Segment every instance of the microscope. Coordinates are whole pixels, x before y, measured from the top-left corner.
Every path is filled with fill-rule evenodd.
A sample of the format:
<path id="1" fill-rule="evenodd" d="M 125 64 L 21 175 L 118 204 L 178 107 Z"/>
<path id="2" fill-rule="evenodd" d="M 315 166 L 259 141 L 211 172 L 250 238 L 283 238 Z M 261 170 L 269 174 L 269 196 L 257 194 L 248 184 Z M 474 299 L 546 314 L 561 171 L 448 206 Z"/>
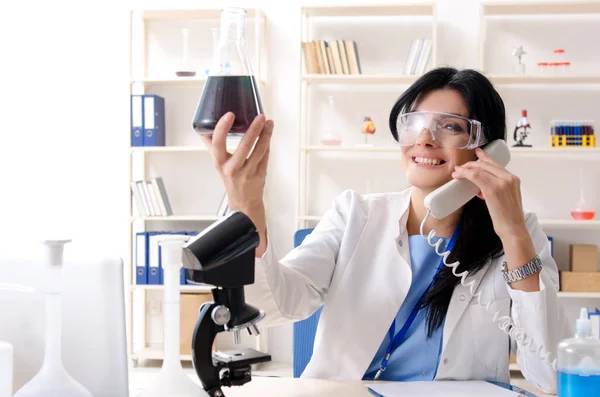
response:
<path id="1" fill-rule="evenodd" d="M 212 397 L 225 397 L 221 387 L 241 386 L 251 380 L 251 364 L 271 361 L 271 356 L 253 349 L 246 348 L 222 352 L 218 351 L 212 352 L 213 343 L 218 333 L 227 331 L 232 332 L 236 344 L 240 343 L 240 333 L 245 330 L 251 335 L 259 335 L 259 330 L 256 324 L 265 317 L 265 312 L 246 303 L 243 287 L 254 283 L 255 267 L 255 249 L 259 243 L 259 235 L 253 222 L 242 212 L 234 211 L 213 224 L 183 245 L 183 265 L 187 280 L 191 283 L 204 283 L 213 286 L 212 293 L 213 301 L 204 303 L 200 308 L 193 333 L 191 350 L 193 365 L 205 391 Z"/>

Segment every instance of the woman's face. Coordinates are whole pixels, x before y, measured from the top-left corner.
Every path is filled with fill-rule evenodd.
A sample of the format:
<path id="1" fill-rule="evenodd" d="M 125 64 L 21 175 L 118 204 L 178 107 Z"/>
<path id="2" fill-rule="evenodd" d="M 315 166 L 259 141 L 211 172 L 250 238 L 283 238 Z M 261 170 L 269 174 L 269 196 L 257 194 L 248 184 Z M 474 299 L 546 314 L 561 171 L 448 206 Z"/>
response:
<path id="1" fill-rule="evenodd" d="M 404 170 L 410 185 L 417 187 L 427 192 L 434 190 L 452 179 L 451 175 L 455 167 L 477 158 L 473 149 L 468 150 L 464 149 L 441 147 L 433 140 L 428 129 L 423 129 L 414 145 L 402 147 L 402 161 Z M 460 93 L 451 89 L 441 89 L 430 92 L 421 98 L 413 111 L 430 111 L 456 114 L 469 118 L 468 110 Z M 436 165 L 431 160 L 423 162 L 423 159 L 433 159 L 438 161 Z"/>

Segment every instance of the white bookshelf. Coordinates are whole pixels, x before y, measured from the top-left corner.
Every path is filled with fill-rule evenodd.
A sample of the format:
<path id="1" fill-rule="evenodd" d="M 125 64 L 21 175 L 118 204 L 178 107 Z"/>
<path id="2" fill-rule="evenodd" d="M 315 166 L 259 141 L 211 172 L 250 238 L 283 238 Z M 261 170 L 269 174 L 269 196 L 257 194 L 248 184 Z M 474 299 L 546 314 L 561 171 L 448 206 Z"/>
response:
<path id="1" fill-rule="evenodd" d="M 320 85 L 355 86 L 365 85 L 384 86 L 393 84 L 404 85 L 411 85 L 419 76 L 400 73 L 373 73 L 363 67 L 362 74 L 307 74 L 304 62 L 304 54 L 301 53 L 300 91 L 299 128 L 298 144 L 299 152 L 298 198 L 296 203 L 297 223 L 298 228 L 306 227 L 308 214 L 307 203 L 308 186 L 310 182 L 307 171 L 311 158 L 311 154 L 315 152 L 362 153 L 392 153 L 400 148 L 386 147 L 365 148 L 343 147 L 322 147 L 311 141 L 310 133 L 309 94 L 310 88 Z M 417 4 L 366 4 L 330 6 L 305 6 L 301 8 L 301 30 L 300 41 L 322 40 L 322 37 L 317 37 L 312 25 L 316 22 L 324 20 L 333 21 L 360 20 L 367 24 L 376 24 L 379 18 L 389 19 L 397 17 L 402 18 L 419 18 L 429 25 L 428 37 L 432 43 L 431 54 L 427 65 L 437 65 L 437 13 L 436 4 L 432 2 L 424 2 Z M 361 59 L 361 41 L 357 39 L 358 55 Z M 398 24 L 403 24 L 403 20 L 399 19 Z M 404 68 L 398 68 L 399 72 Z"/>
<path id="2" fill-rule="evenodd" d="M 136 210 L 129 182 L 136 180 L 146 180 L 152 177 L 150 171 L 154 166 L 167 167 L 164 171 L 173 178 L 180 173 L 185 176 L 186 169 L 178 168 L 199 162 L 211 168 L 202 171 L 217 173 L 210 159 L 210 153 L 190 126 L 193 115 L 188 108 L 181 110 L 179 106 L 184 95 L 193 96 L 196 101 L 206 81 L 207 77 L 194 60 L 190 59 L 196 70 L 196 77 L 177 77 L 174 69 L 170 71 L 163 67 L 156 68 L 157 57 L 166 57 L 166 61 L 174 65 L 179 60 L 171 58 L 181 56 L 181 37 L 178 29 L 186 26 L 196 30 L 196 35 L 189 41 L 190 49 L 209 61 L 212 55 L 212 37 L 209 27 L 219 28 L 222 8 L 190 8 L 186 9 L 141 9 L 131 10 L 130 17 L 131 29 L 129 94 L 157 93 L 165 98 L 166 128 L 166 146 L 129 147 L 128 164 L 127 197 L 130 211 L 128 215 L 128 256 L 125 260 L 125 278 L 128 292 L 127 319 L 129 354 L 135 365 L 141 359 L 152 359 L 161 360 L 163 356 L 162 348 L 150 344 L 148 339 L 150 330 L 148 308 L 151 299 L 162 299 L 163 285 L 136 285 L 135 280 L 135 233 L 154 230 L 200 230 L 221 218 L 217 213 L 218 207 L 207 206 L 200 211 L 187 211 L 179 204 L 171 202 L 174 214 L 169 216 L 141 216 L 145 212 Z M 265 89 L 267 84 L 266 17 L 262 10 L 257 8 L 246 8 L 246 34 L 252 43 L 247 45 L 253 74 L 260 83 L 260 91 L 264 109 L 267 114 L 268 104 Z M 203 285 L 181 285 L 181 293 L 210 294 L 212 286 Z M 267 344 L 267 330 L 261 330 L 260 336 L 250 340 L 253 348 L 265 351 Z M 180 196 L 186 194 L 186 185 L 175 180 L 170 186 L 177 188 Z M 226 149 L 231 152 L 236 149 L 239 139 L 229 138 Z M 178 118 L 183 119 L 187 130 L 169 127 Z M 222 184 L 213 188 L 207 186 L 207 194 L 219 195 L 223 188 Z M 191 361 L 191 355 L 181 355 L 182 360 Z M 169 185 L 165 178 L 165 187 L 170 198 Z M 130 125 L 124 127 L 125 133 L 130 134 Z M 149 55 L 154 48 L 154 59 Z M 169 108 L 168 99 L 174 106 Z M 157 46 L 157 40 L 164 45 Z M 194 47 L 200 45 L 201 50 Z"/>

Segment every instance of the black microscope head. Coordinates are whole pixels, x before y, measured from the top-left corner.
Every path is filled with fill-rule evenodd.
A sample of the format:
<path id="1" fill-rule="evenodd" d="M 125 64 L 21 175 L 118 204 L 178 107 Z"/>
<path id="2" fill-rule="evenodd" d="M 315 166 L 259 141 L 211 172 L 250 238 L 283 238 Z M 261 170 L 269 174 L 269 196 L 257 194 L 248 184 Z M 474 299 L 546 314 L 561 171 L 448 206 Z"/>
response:
<path id="1" fill-rule="evenodd" d="M 255 226 L 249 217 L 242 212 L 234 211 L 214 223 L 186 243 L 183 247 L 183 264 L 186 274 L 186 279 L 192 283 L 205 283 L 216 287 L 231 288 L 241 287 L 254 283 L 255 263 L 255 249 L 259 243 L 259 236 Z"/>

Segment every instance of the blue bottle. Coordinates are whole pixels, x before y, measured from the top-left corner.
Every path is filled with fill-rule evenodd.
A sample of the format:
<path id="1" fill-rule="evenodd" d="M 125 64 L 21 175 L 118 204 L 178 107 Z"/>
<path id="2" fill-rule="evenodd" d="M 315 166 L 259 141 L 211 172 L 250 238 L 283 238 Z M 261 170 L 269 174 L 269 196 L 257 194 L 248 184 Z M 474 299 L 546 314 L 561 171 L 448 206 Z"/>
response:
<path id="1" fill-rule="evenodd" d="M 558 381 L 558 386 L 557 393 L 558 397 L 591 397 L 600 395 L 600 340 L 593 336 L 591 321 L 589 318 L 587 309 L 582 308 L 580 312 L 580 317 L 576 322 L 576 330 L 575 337 L 564 340 L 559 343 L 557 359 Z"/>

